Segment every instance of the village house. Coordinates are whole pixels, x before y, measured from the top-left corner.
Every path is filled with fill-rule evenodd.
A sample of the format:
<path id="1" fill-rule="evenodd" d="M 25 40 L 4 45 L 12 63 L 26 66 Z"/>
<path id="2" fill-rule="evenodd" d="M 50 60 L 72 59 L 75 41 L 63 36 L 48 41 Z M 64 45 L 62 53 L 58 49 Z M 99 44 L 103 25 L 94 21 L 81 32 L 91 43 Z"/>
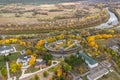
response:
<path id="1" fill-rule="evenodd" d="M 18 63 L 22 63 L 22 64 L 24 67 L 27 66 L 31 58 L 31 56 L 29 55 L 25 55 L 21 56 L 18 60 Z"/>
<path id="2" fill-rule="evenodd" d="M 37 60 L 34 67 L 37 68 L 43 68 L 48 67 L 46 65 L 46 61 L 43 61 L 39 62 Z"/>
<path id="3" fill-rule="evenodd" d="M 14 52 L 14 48 L 11 46 L 4 46 L 0 47 L 0 55 L 3 55 L 7 56 L 8 55 L 12 52 Z"/>

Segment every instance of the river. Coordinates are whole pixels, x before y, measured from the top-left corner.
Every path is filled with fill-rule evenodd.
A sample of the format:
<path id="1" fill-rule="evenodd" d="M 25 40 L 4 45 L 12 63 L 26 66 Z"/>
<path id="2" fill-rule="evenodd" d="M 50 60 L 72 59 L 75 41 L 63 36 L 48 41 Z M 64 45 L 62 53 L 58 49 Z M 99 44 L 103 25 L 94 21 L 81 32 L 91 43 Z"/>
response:
<path id="1" fill-rule="evenodd" d="M 103 23 L 95 27 L 97 29 L 99 29 L 110 28 L 118 24 L 119 22 L 117 16 L 107 8 L 107 10 L 110 16 L 109 20 L 105 23 Z"/>

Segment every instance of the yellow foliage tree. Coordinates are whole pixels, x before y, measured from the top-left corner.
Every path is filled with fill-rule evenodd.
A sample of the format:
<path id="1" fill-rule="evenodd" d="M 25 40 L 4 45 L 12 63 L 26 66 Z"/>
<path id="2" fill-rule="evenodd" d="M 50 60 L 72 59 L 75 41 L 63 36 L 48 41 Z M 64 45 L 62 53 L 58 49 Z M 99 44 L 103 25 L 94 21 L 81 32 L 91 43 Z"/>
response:
<path id="1" fill-rule="evenodd" d="M 26 52 L 26 54 L 31 55 L 32 53 L 33 52 L 29 49 L 27 49 Z"/>
<path id="2" fill-rule="evenodd" d="M 4 44 L 10 44 L 10 40 L 8 39 L 7 38 L 4 42 L 6 43 Z"/>
<path id="3" fill-rule="evenodd" d="M 29 62 L 29 64 L 30 66 L 35 64 L 36 58 L 37 57 L 31 56 L 31 58 Z"/>
<path id="4" fill-rule="evenodd" d="M 17 71 L 21 70 L 22 64 L 20 63 L 17 64 L 14 60 L 10 65 L 10 69 L 12 73 L 16 73 Z"/>
<path id="5" fill-rule="evenodd" d="M 95 36 L 89 36 L 88 38 L 87 36 L 87 41 L 90 42 L 94 41 L 95 40 Z"/>
<path id="6" fill-rule="evenodd" d="M 57 71 L 57 75 L 59 78 L 62 74 L 62 69 L 60 68 L 59 67 Z"/>
<path id="7" fill-rule="evenodd" d="M 71 45 L 71 41 L 67 41 L 67 46 L 70 46 Z"/>

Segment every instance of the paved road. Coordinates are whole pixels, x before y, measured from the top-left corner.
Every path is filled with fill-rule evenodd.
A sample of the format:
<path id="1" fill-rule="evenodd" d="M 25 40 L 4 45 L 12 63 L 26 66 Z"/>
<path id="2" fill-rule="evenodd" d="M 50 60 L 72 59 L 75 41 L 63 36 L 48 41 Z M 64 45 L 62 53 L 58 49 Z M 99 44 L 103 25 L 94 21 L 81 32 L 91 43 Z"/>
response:
<path id="1" fill-rule="evenodd" d="M 53 67 L 58 65 L 59 63 L 59 61 L 53 61 L 57 63 L 56 64 L 52 64 L 52 65 L 46 68 L 42 69 L 40 69 L 40 70 L 33 73 L 28 73 L 23 75 L 18 79 L 21 80 L 28 80 L 33 77 L 34 77 L 35 74 L 39 75 L 41 73 L 48 70 L 49 69 Z"/>
<path id="2" fill-rule="evenodd" d="M 10 80 L 10 77 L 9 66 L 8 62 L 6 62 L 7 74 L 8 80 Z"/>

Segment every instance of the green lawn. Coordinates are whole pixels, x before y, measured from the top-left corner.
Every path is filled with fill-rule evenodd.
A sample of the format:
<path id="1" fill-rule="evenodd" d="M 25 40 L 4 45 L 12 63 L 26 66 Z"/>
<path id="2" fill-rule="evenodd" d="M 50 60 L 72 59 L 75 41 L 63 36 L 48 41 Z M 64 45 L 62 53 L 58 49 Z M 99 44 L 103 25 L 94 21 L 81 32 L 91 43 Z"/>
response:
<path id="1" fill-rule="evenodd" d="M 3 67 L 5 67 L 5 63 L 4 58 L 3 56 L 0 56 L 0 68 Z"/>
<path id="2" fill-rule="evenodd" d="M 21 51 L 27 48 L 24 46 L 22 46 L 18 44 L 14 44 L 13 46 L 15 47 L 17 51 Z"/>
<path id="3" fill-rule="evenodd" d="M 12 54 L 8 56 L 10 61 L 10 62 L 15 61 L 21 56 L 20 52 L 14 52 L 16 53 L 12 53 Z"/>
<path id="4" fill-rule="evenodd" d="M 55 67 L 51 67 L 53 68 L 48 69 L 48 71 L 53 72 L 55 71 Z"/>
<path id="5" fill-rule="evenodd" d="M 28 68 L 25 72 L 26 73 L 32 73 L 37 71 L 41 69 L 34 68 L 34 66 L 32 66 Z"/>
<path id="6" fill-rule="evenodd" d="M 9 62 L 10 63 L 13 61 L 15 61 L 22 55 L 18 52 L 14 53 L 12 53 L 12 54 L 8 56 Z M 4 56 L 0 56 L 0 67 L 5 67 L 5 61 L 6 63 L 5 58 Z"/>

